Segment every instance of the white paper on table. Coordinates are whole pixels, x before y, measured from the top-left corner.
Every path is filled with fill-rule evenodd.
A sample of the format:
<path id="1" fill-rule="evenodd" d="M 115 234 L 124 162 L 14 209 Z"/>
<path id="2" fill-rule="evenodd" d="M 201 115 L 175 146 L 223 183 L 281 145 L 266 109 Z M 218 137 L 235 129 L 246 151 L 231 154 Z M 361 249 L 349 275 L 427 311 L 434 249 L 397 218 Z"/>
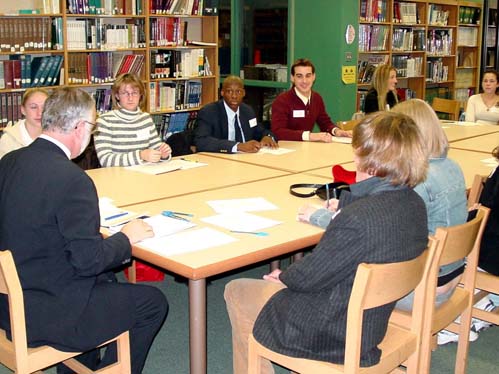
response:
<path id="1" fill-rule="evenodd" d="M 144 219 L 145 222 L 152 226 L 154 233 L 154 237 L 146 239 L 140 242 L 142 244 L 148 241 L 156 239 L 162 237 L 174 234 L 192 227 L 196 226 L 196 224 L 191 222 L 164 216 L 160 215 L 156 215 Z M 117 232 L 121 230 L 122 225 L 118 225 L 110 228 L 110 232 Z"/>
<path id="2" fill-rule="evenodd" d="M 495 158 L 493 157 L 489 157 L 491 158 L 483 159 L 480 161 L 485 164 L 491 167 L 495 167 L 499 165 L 499 161 Z"/>
<path id="3" fill-rule="evenodd" d="M 139 216 L 133 212 L 122 209 L 117 207 L 113 204 L 113 200 L 107 197 L 100 197 L 99 200 L 100 225 L 104 227 L 109 227 L 120 224 L 131 219 Z"/>
<path id="4" fill-rule="evenodd" d="M 207 201 L 207 203 L 215 212 L 219 213 L 232 212 L 236 211 L 243 212 L 257 211 L 274 210 L 279 208 L 261 196 L 256 198 L 233 199 L 219 200 L 215 200 Z"/>
<path id="5" fill-rule="evenodd" d="M 466 126 L 470 127 L 475 126 L 479 126 L 482 124 L 475 122 L 470 122 L 460 121 L 456 121 L 451 124 L 453 124 L 459 126 Z"/>
<path id="6" fill-rule="evenodd" d="M 231 230 L 242 231 L 250 231 L 252 232 L 275 226 L 282 222 L 244 212 L 231 212 L 203 218 L 202 221 Z"/>
<path id="7" fill-rule="evenodd" d="M 258 154 L 264 154 L 281 155 L 296 151 L 294 149 L 290 149 L 284 148 L 273 149 L 269 147 L 262 147 L 258 152 Z"/>
<path id="8" fill-rule="evenodd" d="M 164 161 L 156 163 L 148 163 L 140 165 L 126 167 L 126 169 L 133 171 L 141 172 L 146 174 L 155 175 L 162 174 L 178 170 L 184 170 L 204 166 L 208 164 L 195 161 L 190 161 L 178 159 L 174 159 L 176 160 Z"/>
<path id="9" fill-rule="evenodd" d="M 190 230 L 167 236 L 158 238 L 149 239 L 140 243 L 141 246 L 160 254 L 169 256 L 192 252 L 207 249 L 213 247 L 227 244 L 239 240 L 235 238 L 217 230 L 210 228 L 200 228 L 202 229 Z"/>
<path id="10" fill-rule="evenodd" d="M 345 137 L 333 136 L 332 138 L 332 142 L 347 144 L 351 144 L 352 142 L 352 138 L 350 137 Z"/>

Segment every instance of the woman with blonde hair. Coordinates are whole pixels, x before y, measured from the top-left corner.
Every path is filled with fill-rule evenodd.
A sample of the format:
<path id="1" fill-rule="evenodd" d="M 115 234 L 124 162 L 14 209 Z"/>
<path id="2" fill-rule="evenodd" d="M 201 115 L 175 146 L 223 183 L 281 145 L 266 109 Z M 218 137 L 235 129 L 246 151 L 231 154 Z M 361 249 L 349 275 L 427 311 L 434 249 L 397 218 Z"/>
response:
<path id="1" fill-rule="evenodd" d="M 372 86 L 369 90 L 365 99 L 363 110 L 366 114 L 382 110 L 389 110 L 395 106 L 398 102 L 398 98 L 396 90 L 397 79 L 396 74 L 396 69 L 390 65 L 382 64 L 377 67 L 373 75 Z"/>
<path id="2" fill-rule="evenodd" d="M 134 74 L 128 73 L 118 77 L 112 87 L 113 110 L 103 114 L 97 119 L 97 131 L 94 137 L 95 147 L 100 164 L 104 167 L 117 166 L 129 166 L 138 165 L 144 162 L 158 162 L 171 156 L 171 148 L 159 138 L 154 122 L 149 113 L 140 111 L 145 99 L 145 86 L 138 76 Z"/>
<path id="3" fill-rule="evenodd" d="M 30 88 L 25 91 L 21 103 L 21 111 L 23 118 L 15 124 L 4 129 L 3 134 L 0 138 L 0 158 L 2 158 L 6 153 L 29 145 L 40 135 L 42 130 L 41 123 L 42 113 L 45 101 L 50 93 L 42 88 Z"/>

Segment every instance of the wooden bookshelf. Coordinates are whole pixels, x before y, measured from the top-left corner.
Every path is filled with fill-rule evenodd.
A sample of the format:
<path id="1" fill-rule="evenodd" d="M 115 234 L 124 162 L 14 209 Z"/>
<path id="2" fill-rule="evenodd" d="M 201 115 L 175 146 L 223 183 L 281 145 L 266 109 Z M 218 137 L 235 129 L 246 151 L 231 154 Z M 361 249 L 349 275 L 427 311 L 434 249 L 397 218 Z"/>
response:
<path id="1" fill-rule="evenodd" d="M 378 64 L 389 63 L 397 69 L 399 95 L 403 98 L 416 97 L 431 102 L 434 96 L 453 98 L 466 102 L 468 96 L 478 92 L 480 64 L 482 4 L 472 1 L 450 0 L 380 0 L 359 0 L 359 46 L 358 69 L 358 110 L 360 110 L 364 96 L 371 84 L 372 72 Z M 383 33 L 376 31 L 382 29 Z"/>
<path id="2" fill-rule="evenodd" d="M 0 2 L 0 105 L 7 101 L 18 103 L 18 94 L 33 86 L 53 87 L 58 86 L 74 86 L 81 87 L 93 94 L 97 104 L 97 111 L 102 112 L 111 109 L 110 88 L 117 75 L 126 72 L 136 72 L 146 84 L 147 98 L 143 109 L 157 116 L 177 112 L 193 112 L 218 98 L 218 17 L 203 14 L 203 9 L 198 9 L 200 1 L 193 1 L 191 10 L 180 7 L 174 10 L 150 8 L 150 0 L 19 0 L 15 2 Z M 20 114 L 16 104 L 9 109 L 5 106 L 0 108 L 1 127 L 17 120 Z M 5 76 L 5 65 L 10 75 L 15 69 L 11 65 L 16 65 L 16 73 L 30 76 L 30 80 Z M 166 89 L 173 98 L 173 105 L 164 105 Z M 172 56 L 170 63 L 160 59 L 168 54 Z M 34 84 L 34 79 L 40 66 L 39 78 Z M 187 0 L 176 4 L 190 4 Z"/>

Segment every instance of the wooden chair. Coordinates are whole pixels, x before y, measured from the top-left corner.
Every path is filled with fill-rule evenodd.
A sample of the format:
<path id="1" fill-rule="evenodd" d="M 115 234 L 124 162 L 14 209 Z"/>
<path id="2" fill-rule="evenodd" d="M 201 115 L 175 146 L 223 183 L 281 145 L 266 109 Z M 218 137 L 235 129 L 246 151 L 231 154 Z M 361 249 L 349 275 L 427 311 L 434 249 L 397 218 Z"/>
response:
<path id="1" fill-rule="evenodd" d="M 331 373 L 387 373 L 393 371 L 403 362 L 408 360 L 408 369 L 410 373 L 418 373 L 418 360 L 422 327 L 424 315 L 424 302 L 427 292 L 426 282 L 429 278 L 430 267 L 436 256 L 438 247 L 436 239 L 431 238 L 429 247 L 423 254 L 412 260 L 398 263 L 382 264 L 359 264 L 348 306 L 347 329 L 344 366 L 327 362 L 290 357 L 275 352 L 259 344 L 251 334 L 249 338 L 248 374 L 260 374 L 260 363 L 262 357 L 296 372 L 314 374 Z M 360 360 L 363 314 L 365 310 L 386 304 L 398 299 L 410 292 L 416 287 L 416 297 L 418 301 L 416 309 L 417 317 L 413 320 L 410 330 L 389 324 L 386 334 L 379 347 L 382 351 L 380 362 L 376 365 L 369 367 L 360 367 Z"/>
<path id="2" fill-rule="evenodd" d="M 351 119 L 353 120 L 343 121 L 338 121 L 337 124 L 339 128 L 345 131 L 353 130 L 353 128 L 362 120 L 358 119 Z"/>
<path id="3" fill-rule="evenodd" d="M 425 322 L 423 328 L 423 333 L 421 353 L 419 368 L 421 373 L 430 373 L 431 352 L 437 333 L 443 329 L 448 329 L 459 334 L 458 348 L 456 355 L 455 373 L 465 373 L 466 369 L 474 289 L 481 237 L 489 214 L 489 209 L 485 207 L 480 207 L 475 218 L 467 223 L 445 228 L 437 228 L 435 235 L 441 248 L 441 256 L 428 283 L 428 301 L 425 307 Z M 450 299 L 435 309 L 435 298 L 439 268 L 443 265 L 452 263 L 465 257 L 467 264 L 462 277 L 461 286 L 456 288 Z M 395 309 L 389 321 L 398 325 L 407 327 L 411 325 L 411 313 Z M 452 322 L 460 315 L 461 322 L 458 326 Z M 418 306 L 415 300 L 414 305 Z"/>
<path id="4" fill-rule="evenodd" d="M 460 102 L 456 100 L 446 99 L 435 97 L 431 105 L 435 112 L 440 113 L 445 113 L 449 115 L 449 120 L 457 121 L 459 119 L 460 109 Z"/>
<path id="5" fill-rule="evenodd" d="M 130 359 L 129 332 L 127 331 L 101 345 L 103 346 L 115 340 L 117 344 L 118 362 L 97 371 L 89 369 L 73 358 L 82 352 L 64 352 L 48 346 L 42 346 L 35 348 L 28 348 L 27 343 L 24 308 L 23 293 L 11 252 L 7 250 L 0 252 L 0 293 L 7 295 L 9 306 L 12 341 L 8 340 L 4 330 L 0 330 L 0 363 L 19 374 L 42 373 L 42 369 L 62 362 L 77 373 L 88 374 L 96 373 L 115 374 L 125 374 L 131 372 Z"/>
<path id="6" fill-rule="evenodd" d="M 474 305 L 490 293 L 499 294 L 499 277 L 495 275 L 485 272 L 477 271 L 475 286 Z M 479 201 L 487 176 L 475 175 L 471 188 L 468 194 L 468 207 L 471 207 L 479 203 Z M 499 325 L 499 308 L 491 312 L 483 310 L 477 308 L 473 308 L 472 316 L 481 320 L 498 325 Z"/>

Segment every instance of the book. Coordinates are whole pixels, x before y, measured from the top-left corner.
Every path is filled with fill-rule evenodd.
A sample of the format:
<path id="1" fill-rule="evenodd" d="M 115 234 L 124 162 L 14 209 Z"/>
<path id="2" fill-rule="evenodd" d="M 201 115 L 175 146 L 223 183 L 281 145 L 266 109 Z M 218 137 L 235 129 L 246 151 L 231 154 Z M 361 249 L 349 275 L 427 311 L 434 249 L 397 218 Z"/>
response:
<path id="1" fill-rule="evenodd" d="M 47 75 L 47 77 L 46 84 L 49 86 L 53 86 L 57 84 L 59 76 L 60 76 L 60 72 L 63 61 L 63 56 L 61 55 L 53 55 L 52 57 L 53 63 Z"/>

